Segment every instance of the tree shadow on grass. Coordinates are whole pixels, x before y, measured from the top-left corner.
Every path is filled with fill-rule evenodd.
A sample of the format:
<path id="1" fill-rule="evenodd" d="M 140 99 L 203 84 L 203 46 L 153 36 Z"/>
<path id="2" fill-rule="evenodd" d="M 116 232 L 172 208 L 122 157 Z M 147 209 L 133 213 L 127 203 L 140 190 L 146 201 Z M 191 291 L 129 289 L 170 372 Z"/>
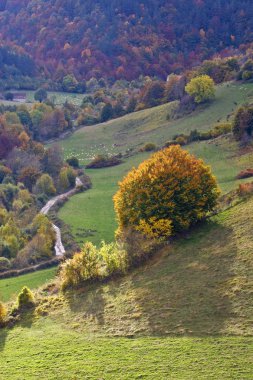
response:
<path id="1" fill-rule="evenodd" d="M 33 323 L 35 319 L 35 311 L 36 310 L 32 309 L 23 312 L 19 321 L 17 325 L 23 328 L 31 328 Z"/>
<path id="2" fill-rule="evenodd" d="M 134 270 L 126 276 L 117 279 L 104 284 L 93 284 L 84 289 L 69 294 L 68 299 L 69 306 L 73 317 L 79 316 L 84 321 L 83 325 L 92 323 L 102 331 L 115 335 L 129 336 L 148 335 L 158 336 L 175 335 L 186 335 L 201 336 L 222 334 L 229 319 L 233 318 L 233 312 L 230 298 L 227 293 L 228 287 L 228 281 L 234 277 L 233 268 L 238 249 L 233 238 L 233 229 L 214 222 L 209 222 L 204 225 L 198 227 L 187 236 L 166 247 L 144 265 Z"/>
<path id="3" fill-rule="evenodd" d="M 100 325 L 104 325 L 104 312 L 105 302 L 103 292 L 103 288 L 95 284 L 88 287 L 88 289 L 83 289 L 80 291 L 72 292 L 66 296 L 70 308 L 72 312 L 76 313 L 77 312 L 81 312 L 84 318 L 90 318 L 96 321 Z M 80 292 L 83 294 L 81 303 L 80 300 Z"/>
<path id="4" fill-rule="evenodd" d="M 211 334 L 220 334 L 224 329 L 224 324 L 232 315 L 231 302 L 225 291 L 226 282 L 233 277 L 233 267 L 234 259 L 237 253 L 237 248 L 232 238 L 233 230 L 213 222 L 210 222 L 198 228 L 187 238 L 174 243 L 172 247 L 164 249 L 164 258 L 157 263 L 147 264 L 142 273 L 132 277 L 132 286 L 135 290 L 142 313 L 148 320 L 149 332 L 153 335 L 175 334 L 194 335 L 199 336 Z"/>
<path id="5" fill-rule="evenodd" d="M 19 326 L 23 328 L 31 328 L 35 318 L 34 311 L 35 310 L 28 310 L 24 312 L 23 312 L 18 321 L 13 322 L 13 324 L 10 323 L 7 327 L 0 329 L 0 352 L 4 350 L 6 340 L 9 332 L 11 328 Z"/>
<path id="6" fill-rule="evenodd" d="M 5 344 L 7 338 L 8 332 L 6 328 L 3 329 L 2 327 L 0 330 L 0 352 L 4 350 Z"/>

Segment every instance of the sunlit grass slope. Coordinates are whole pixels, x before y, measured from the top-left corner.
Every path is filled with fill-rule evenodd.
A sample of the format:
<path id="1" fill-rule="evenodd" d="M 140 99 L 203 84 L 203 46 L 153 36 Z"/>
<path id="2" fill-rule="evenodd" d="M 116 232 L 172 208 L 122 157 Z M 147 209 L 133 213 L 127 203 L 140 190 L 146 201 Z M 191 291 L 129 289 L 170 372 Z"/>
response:
<path id="1" fill-rule="evenodd" d="M 15 380 L 33 380 L 37 379 L 46 380 L 78 380 L 84 379 L 95 380 L 99 379 L 110 380 L 135 380 L 139 379 L 152 380 L 156 379 L 163 380 L 173 379 L 188 380 L 196 379 L 201 380 L 211 379 L 218 380 L 222 379 L 227 380 L 252 380 L 252 369 L 250 362 L 253 343 L 251 338 L 216 337 L 190 338 L 192 337 L 178 338 L 156 337 L 132 339 L 124 338 L 92 338 L 88 336 L 79 334 L 69 327 L 63 327 L 55 322 L 44 320 L 32 328 L 28 325 L 16 328 L 8 333 L 0 332 L 0 378 L 4 380 L 8 379 Z"/>
<path id="2" fill-rule="evenodd" d="M 253 223 L 253 197 L 210 219 L 207 223 L 196 228 L 156 254 L 153 260 L 124 278 L 113 281 L 107 284 L 83 290 L 71 297 L 64 310 L 66 321 L 89 332 L 93 332 L 117 335 L 135 334 L 162 335 L 177 333 L 201 335 L 212 334 L 252 334 L 253 299 L 252 295 L 253 281 L 253 239 L 252 235 Z"/>
<path id="3" fill-rule="evenodd" d="M 187 133 L 195 129 L 202 131 L 210 129 L 213 124 L 218 122 L 227 120 L 227 116 L 231 114 L 241 104 L 253 99 L 253 84 L 244 84 L 228 83 L 217 87 L 216 94 L 216 99 L 210 104 L 197 111 L 192 114 L 178 120 L 167 121 L 167 117 L 174 105 L 172 103 L 130 114 L 118 119 L 94 126 L 86 127 L 80 129 L 68 138 L 60 142 L 65 152 L 65 156 L 77 155 L 82 163 L 87 163 L 95 155 L 99 153 L 113 153 L 124 152 L 128 149 L 137 149 L 147 142 L 151 142 L 162 145 L 176 134 L 181 133 Z"/>
<path id="4" fill-rule="evenodd" d="M 253 246 L 252 229 L 253 197 L 214 217 L 206 224 L 198 227 L 172 245 L 164 248 L 148 263 L 125 276 L 104 284 L 97 284 L 70 294 L 65 298 L 61 296 L 50 296 L 42 306 L 43 313 L 46 317 L 35 318 L 30 314 L 15 329 L 0 331 L 0 379 L 21 379 L 25 371 L 25 379 L 116 379 L 204 379 L 252 379 L 253 330 L 252 329 L 253 300 L 252 293 L 252 258 Z"/>

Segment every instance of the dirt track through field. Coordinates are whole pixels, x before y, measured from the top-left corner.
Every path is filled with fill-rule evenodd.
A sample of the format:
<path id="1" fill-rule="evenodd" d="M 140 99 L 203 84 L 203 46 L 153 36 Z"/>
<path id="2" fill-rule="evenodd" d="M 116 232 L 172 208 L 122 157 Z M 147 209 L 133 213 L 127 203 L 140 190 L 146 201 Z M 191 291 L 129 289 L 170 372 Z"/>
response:
<path id="1" fill-rule="evenodd" d="M 59 195 L 55 197 L 48 201 L 44 207 L 40 211 L 43 215 L 47 215 L 51 208 L 58 203 L 58 202 L 75 194 L 77 190 L 77 188 L 83 185 L 82 181 L 77 177 L 76 179 L 75 188 L 72 189 L 65 193 Z M 61 235 L 61 231 L 59 227 L 58 227 L 54 224 L 52 224 L 54 230 L 56 235 L 56 240 L 54 248 L 55 249 L 55 253 L 57 257 L 63 256 L 66 252 L 62 242 Z"/>

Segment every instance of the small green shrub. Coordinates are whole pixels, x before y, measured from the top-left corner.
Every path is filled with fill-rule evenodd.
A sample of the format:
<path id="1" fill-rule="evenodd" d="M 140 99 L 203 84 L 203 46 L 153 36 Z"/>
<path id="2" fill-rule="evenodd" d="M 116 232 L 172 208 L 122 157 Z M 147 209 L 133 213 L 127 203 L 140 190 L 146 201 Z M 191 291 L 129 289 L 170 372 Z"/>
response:
<path id="1" fill-rule="evenodd" d="M 211 133 L 213 137 L 214 138 L 231 132 L 232 131 L 232 127 L 231 123 L 221 123 L 216 125 L 212 128 Z"/>
<path id="2" fill-rule="evenodd" d="M 87 166 L 86 164 L 86 168 L 91 169 L 97 169 L 101 168 L 108 167 L 116 166 L 122 163 L 122 160 L 120 156 L 113 156 L 101 155 L 97 155 Z"/>
<path id="3" fill-rule="evenodd" d="M 11 264 L 9 260 L 8 259 L 4 257 L 0 257 L 0 272 L 5 271 L 11 268 Z"/>
<path id="4" fill-rule="evenodd" d="M 147 143 L 139 150 L 143 152 L 148 152 L 155 151 L 157 147 L 156 146 L 154 143 Z"/>
<path id="5" fill-rule="evenodd" d="M 167 141 L 166 143 L 165 141 L 164 147 L 169 147 L 175 145 L 176 145 L 178 144 L 174 141 Z"/>
<path id="6" fill-rule="evenodd" d="M 75 169 L 78 169 L 79 167 L 79 162 L 78 158 L 73 156 L 66 160 L 67 163 Z"/>
<path id="7" fill-rule="evenodd" d="M 175 140 L 176 144 L 180 144 L 178 145 L 182 146 L 186 145 L 188 141 L 187 142 L 187 137 L 185 136 L 178 136 Z"/>
<path id="8" fill-rule="evenodd" d="M 22 288 L 22 289 L 18 296 L 17 301 L 17 309 L 20 310 L 29 309 L 34 307 L 35 302 L 34 297 L 32 291 L 26 286 Z"/>

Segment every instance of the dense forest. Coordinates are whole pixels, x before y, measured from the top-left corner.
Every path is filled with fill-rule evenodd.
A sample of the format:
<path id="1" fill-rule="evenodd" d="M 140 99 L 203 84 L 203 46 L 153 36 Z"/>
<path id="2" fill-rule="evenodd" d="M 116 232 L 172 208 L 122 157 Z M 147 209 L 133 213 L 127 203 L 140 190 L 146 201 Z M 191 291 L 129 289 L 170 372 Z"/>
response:
<path id="1" fill-rule="evenodd" d="M 36 64 L 37 75 L 60 83 L 67 74 L 73 74 L 78 81 L 94 77 L 114 80 L 123 78 L 131 80 L 142 74 L 164 78 L 171 72 L 179 73 L 186 67 L 197 65 L 205 59 L 216 54 L 229 55 L 241 45 L 246 49 L 248 43 L 252 42 L 253 4 L 251 0 L 236 1 L 216 0 L 144 0 L 140 3 L 133 0 L 113 0 L 109 2 L 103 0 L 0 0 L 0 35 L 6 46 L 22 48 L 23 54 L 28 54 L 32 59 L 27 66 L 28 57 L 24 55 L 22 72 L 29 67 L 30 76 L 34 74 L 33 59 Z M 13 66 L 16 67 L 16 57 Z"/>

